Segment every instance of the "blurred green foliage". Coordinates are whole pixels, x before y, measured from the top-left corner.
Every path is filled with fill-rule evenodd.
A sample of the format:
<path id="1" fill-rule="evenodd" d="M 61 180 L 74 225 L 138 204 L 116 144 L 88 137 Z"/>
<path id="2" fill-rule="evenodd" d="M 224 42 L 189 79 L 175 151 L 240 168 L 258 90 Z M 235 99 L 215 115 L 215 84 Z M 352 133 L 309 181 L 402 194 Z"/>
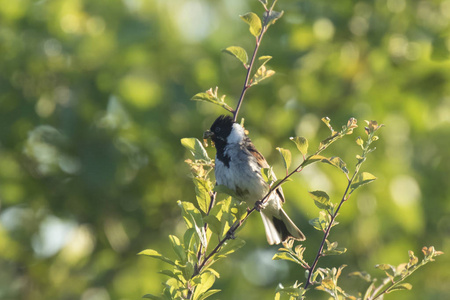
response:
<path id="1" fill-rule="evenodd" d="M 215 106 L 189 101 L 194 94 L 218 85 L 231 106 L 238 97 L 244 81 L 241 63 L 220 51 L 231 45 L 252 49 L 247 27 L 237 16 L 249 11 L 258 11 L 259 1 L 153 0 L 94 1 L 80 0 L 0 0 L 0 299 L 136 299 L 149 292 L 159 293 L 164 276 L 156 272 L 164 267 L 156 261 L 136 256 L 142 249 L 151 248 L 166 253 L 170 246 L 167 236 L 184 230 L 176 200 L 193 201 L 195 194 L 184 160 L 189 156 L 180 144 L 181 137 L 199 137 L 223 109 Z M 418 251 L 425 245 L 432 245 L 446 253 L 450 253 L 450 84 L 449 37 L 450 23 L 450 0 L 423 1 L 387 0 L 366 1 L 280 0 L 277 6 L 286 13 L 265 37 L 259 54 L 274 56 L 268 65 L 278 73 L 248 92 L 240 114 L 255 144 L 281 175 L 284 168 L 275 147 L 295 149 L 288 136 L 304 136 L 315 145 L 325 137 L 328 129 L 320 125 L 322 116 L 328 116 L 337 124 L 343 124 L 352 116 L 359 120 L 374 119 L 386 125 L 376 151 L 364 167 L 379 178 L 376 182 L 356 193 L 341 211 L 339 229 L 331 234 L 348 251 L 345 255 L 322 259 L 327 266 L 349 265 L 340 279 L 343 288 L 351 292 L 360 281 L 344 278 L 345 272 L 370 271 L 376 276 L 375 263 L 395 264 L 405 261 L 406 250 Z M 225 299 L 271 299 L 278 282 L 292 283 L 305 275 L 285 262 L 270 261 L 277 248 L 267 246 L 259 218 L 253 217 L 239 234 L 248 243 L 223 265 L 217 265 L 221 277 L 214 286 L 223 290 L 217 297 Z M 313 245 L 317 245 L 322 236 L 307 223 L 318 212 L 307 193 L 311 190 L 326 190 L 332 199 L 341 194 L 344 183 L 338 170 L 324 172 L 323 166 L 313 166 L 284 186 L 287 203 L 285 207 Z M 411 276 L 413 291 L 394 294 L 396 299 L 449 299 L 450 261 L 445 255 Z M 352 139 L 333 148 L 333 153 L 350 163 L 358 150 Z M 307 248 L 304 256 L 310 261 L 315 253 Z M 325 299 L 318 291 L 317 299 Z"/>

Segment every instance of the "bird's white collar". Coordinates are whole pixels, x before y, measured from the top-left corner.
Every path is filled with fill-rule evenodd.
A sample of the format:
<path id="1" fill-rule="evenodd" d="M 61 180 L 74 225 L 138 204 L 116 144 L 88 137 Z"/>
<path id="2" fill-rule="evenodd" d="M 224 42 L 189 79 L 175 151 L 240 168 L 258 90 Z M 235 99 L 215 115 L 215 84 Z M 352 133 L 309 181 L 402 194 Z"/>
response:
<path id="1" fill-rule="evenodd" d="M 244 130 L 238 123 L 234 123 L 232 127 L 231 133 L 229 135 L 227 139 L 227 141 L 230 145 L 232 143 L 236 143 L 238 144 L 242 142 L 245 136 L 245 134 Z"/>

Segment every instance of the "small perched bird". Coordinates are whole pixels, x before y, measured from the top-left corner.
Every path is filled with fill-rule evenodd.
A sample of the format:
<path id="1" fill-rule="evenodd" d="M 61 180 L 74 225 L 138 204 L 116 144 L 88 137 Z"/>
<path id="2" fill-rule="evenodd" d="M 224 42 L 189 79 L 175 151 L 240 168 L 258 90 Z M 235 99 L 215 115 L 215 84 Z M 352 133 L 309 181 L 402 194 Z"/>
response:
<path id="1" fill-rule="evenodd" d="M 215 169 L 215 175 L 217 184 L 226 186 L 234 192 L 252 208 L 257 202 L 262 200 L 264 196 L 268 193 L 270 188 L 261 175 L 261 168 L 269 168 L 268 163 L 262 155 L 255 147 L 241 125 L 233 121 L 231 117 L 222 115 L 217 118 L 209 130 L 204 133 L 204 139 L 209 138 L 214 142 L 216 150 Z M 267 240 L 270 245 L 274 244 L 278 244 L 288 239 L 305 240 L 305 236 L 291 220 L 282 208 L 282 204 L 286 201 L 281 187 L 277 187 L 271 194 L 261 207 L 260 211 L 265 229 Z"/>

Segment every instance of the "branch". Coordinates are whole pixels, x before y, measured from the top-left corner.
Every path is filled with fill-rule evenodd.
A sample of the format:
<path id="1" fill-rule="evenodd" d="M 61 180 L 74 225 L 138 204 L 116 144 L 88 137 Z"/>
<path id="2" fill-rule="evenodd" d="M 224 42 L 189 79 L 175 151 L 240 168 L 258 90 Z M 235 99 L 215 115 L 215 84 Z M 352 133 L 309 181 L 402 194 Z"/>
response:
<path id="1" fill-rule="evenodd" d="M 273 7 L 276 1 L 275 1 L 271 8 L 268 10 L 264 5 L 266 12 L 261 31 L 259 35 L 256 39 L 256 43 L 255 46 L 250 63 L 247 68 L 247 71 L 244 83 L 238 103 L 233 115 L 233 120 L 236 122 L 238 114 L 244 98 L 246 92 L 250 87 L 249 82 L 255 59 L 261 43 L 263 37 L 268 28 L 268 17 L 270 13 L 273 9 Z"/>

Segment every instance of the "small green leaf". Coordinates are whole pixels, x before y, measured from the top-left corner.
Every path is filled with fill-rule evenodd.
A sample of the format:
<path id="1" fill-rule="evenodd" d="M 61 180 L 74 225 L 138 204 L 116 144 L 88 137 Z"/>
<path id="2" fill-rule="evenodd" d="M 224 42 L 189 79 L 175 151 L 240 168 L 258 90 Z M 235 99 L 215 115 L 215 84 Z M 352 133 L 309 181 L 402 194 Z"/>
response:
<path id="1" fill-rule="evenodd" d="M 203 300 L 221 291 L 219 289 L 215 289 L 213 290 L 209 290 L 201 295 L 199 296 L 198 300 Z"/>
<path id="2" fill-rule="evenodd" d="M 281 182 L 283 181 L 282 185 L 283 184 L 285 183 L 293 180 L 292 178 L 288 177 L 289 178 L 285 178 L 279 179 L 272 183 L 271 187 L 275 187 L 276 186 Z"/>
<path id="3" fill-rule="evenodd" d="M 298 264 L 301 264 L 299 260 L 293 255 L 291 253 L 285 252 L 277 252 L 279 253 L 275 253 L 275 254 L 272 258 L 272 260 L 283 260 L 290 261 L 294 262 Z"/>
<path id="4" fill-rule="evenodd" d="M 351 193 L 362 185 L 367 184 L 377 179 L 375 176 L 370 173 L 366 172 L 361 172 L 353 182 L 351 185 Z"/>
<path id="5" fill-rule="evenodd" d="M 172 265 L 176 265 L 175 264 L 173 261 L 157 252 L 156 250 L 151 249 L 147 249 L 142 251 L 137 255 L 142 255 L 149 256 L 153 258 L 155 258 L 163 261 Z"/>
<path id="6" fill-rule="evenodd" d="M 323 159 L 327 160 L 327 158 L 323 156 L 319 155 L 312 155 L 308 157 L 307 157 L 305 161 L 302 164 L 303 168 L 304 167 L 310 164 L 320 161 L 325 160 Z"/>
<path id="7" fill-rule="evenodd" d="M 215 104 L 219 104 L 217 100 L 211 93 L 202 92 L 194 95 L 191 99 L 191 100 L 195 101 L 199 101 L 212 103 Z"/>
<path id="8" fill-rule="evenodd" d="M 204 272 L 198 276 L 198 280 L 199 282 L 197 283 L 195 291 L 193 295 L 193 300 L 197 300 L 201 299 L 201 296 L 211 288 L 214 283 L 215 279 L 215 275 L 210 272 Z"/>
<path id="9" fill-rule="evenodd" d="M 196 160 L 203 160 L 207 162 L 210 162 L 211 160 L 208 156 L 208 155 L 205 149 L 202 144 L 198 139 L 194 138 L 185 138 L 181 139 L 181 144 L 186 148 L 189 150 Z"/>
<path id="10" fill-rule="evenodd" d="M 359 136 L 358 137 L 356 140 L 357 145 L 361 146 L 361 148 L 365 148 L 363 147 L 364 143 L 363 139 Z"/>
<path id="11" fill-rule="evenodd" d="M 346 164 L 341 158 L 337 157 L 331 157 L 331 158 L 323 160 L 321 161 L 330 164 L 338 168 L 344 172 L 346 174 L 350 173 L 349 172 L 347 168 L 346 169 Z"/>
<path id="12" fill-rule="evenodd" d="M 238 238 L 234 238 L 236 239 L 231 239 L 226 242 L 224 246 L 220 249 L 218 253 L 218 257 L 225 257 L 230 254 L 236 251 L 245 245 L 245 240 Z"/>
<path id="13" fill-rule="evenodd" d="M 213 190 L 214 191 L 216 192 L 225 194 L 231 196 L 235 198 L 238 198 L 238 195 L 231 189 L 224 185 L 216 185 Z"/>
<path id="14" fill-rule="evenodd" d="M 269 168 L 261 168 L 261 174 L 264 180 L 270 185 L 274 180 L 273 175 L 273 171 L 271 167 Z"/>
<path id="15" fill-rule="evenodd" d="M 326 215 L 324 211 L 320 211 L 319 216 L 318 218 L 315 218 L 309 221 L 309 224 L 313 226 L 316 229 L 320 231 L 325 231 L 329 223 L 326 217 Z"/>
<path id="16" fill-rule="evenodd" d="M 200 178 L 194 176 L 193 181 L 195 185 L 196 199 L 200 209 L 202 211 L 206 214 L 208 211 L 210 205 L 211 199 L 210 191 L 211 187 L 209 182 Z"/>
<path id="17" fill-rule="evenodd" d="M 412 285 L 408 283 L 403 283 L 401 284 L 395 285 L 388 289 L 386 293 L 390 293 L 394 291 L 405 290 L 410 290 L 412 289 Z"/>
<path id="18" fill-rule="evenodd" d="M 255 13 L 251 12 L 250 12 L 246 14 L 239 17 L 249 25 L 249 29 L 252 35 L 256 37 L 257 37 L 260 35 L 262 28 L 262 24 L 260 19 Z"/>
<path id="19" fill-rule="evenodd" d="M 270 10 L 272 11 L 265 12 L 264 16 L 267 18 L 266 21 L 268 25 L 272 25 L 273 24 L 279 19 L 283 16 L 284 12 L 285 11 L 277 12 L 279 11 Z"/>
<path id="20" fill-rule="evenodd" d="M 185 222 L 189 229 L 190 228 L 195 228 L 195 226 L 201 226 L 203 225 L 203 221 L 202 216 L 200 212 L 191 202 L 179 201 L 177 202 L 182 211 L 182 215 Z"/>
<path id="21" fill-rule="evenodd" d="M 283 148 L 277 147 L 276 150 L 278 150 L 281 155 L 283 159 L 283 160 L 286 170 L 289 170 L 289 168 L 291 164 L 292 159 L 291 152 L 288 150 Z"/>
<path id="22" fill-rule="evenodd" d="M 275 73 L 275 71 L 271 70 L 266 68 L 265 65 L 261 65 L 256 72 L 253 77 L 250 84 L 253 86 L 266 79 L 274 75 Z"/>
<path id="23" fill-rule="evenodd" d="M 307 155 L 308 147 L 308 140 L 304 137 L 290 137 L 290 140 L 294 142 L 296 144 L 297 148 L 302 154 L 302 155 L 306 156 Z"/>
<path id="24" fill-rule="evenodd" d="M 266 63 L 272 59 L 272 56 L 265 55 L 267 56 L 261 56 L 257 59 L 260 61 L 263 61 L 262 65 L 266 64 Z"/>
<path id="25" fill-rule="evenodd" d="M 379 264 L 375 265 L 375 267 L 381 270 L 385 271 L 386 275 L 393 280 L 393 279 L 395 275 L 395 269 L 392 265 L 386 264 Z"/>
<path id="26" fill-rule="evenodd" d="M 185 251 L 180 241 L 177 237 L 173 235 L 169 235 L 169 238 L 171 242 L 173 250 L 177 255 L 183 265 L 187 260 L 187 259 Z"/>
<path id="27" fill-rule="evenodd" d="M 225 49 L 221 50 L 225 53 L 227 53 L 235 57 L 242 62 L 244 66 L 246 66 L 248 62 L 248 55 L 246 51 L 242 47 L 236 46 L 230 46 Z"/>
<path id="28" fill-rule="evenodd" d="M 327 193 L 323 191 L 313 191 L 308 193 L 310 194 L 310 195 L 314 201 L 316 206 L 320 209 L 325 209 L 327 210 L 331 208 L 332 206 L 332 202 L 331 204 L 330 199 Z"/>

